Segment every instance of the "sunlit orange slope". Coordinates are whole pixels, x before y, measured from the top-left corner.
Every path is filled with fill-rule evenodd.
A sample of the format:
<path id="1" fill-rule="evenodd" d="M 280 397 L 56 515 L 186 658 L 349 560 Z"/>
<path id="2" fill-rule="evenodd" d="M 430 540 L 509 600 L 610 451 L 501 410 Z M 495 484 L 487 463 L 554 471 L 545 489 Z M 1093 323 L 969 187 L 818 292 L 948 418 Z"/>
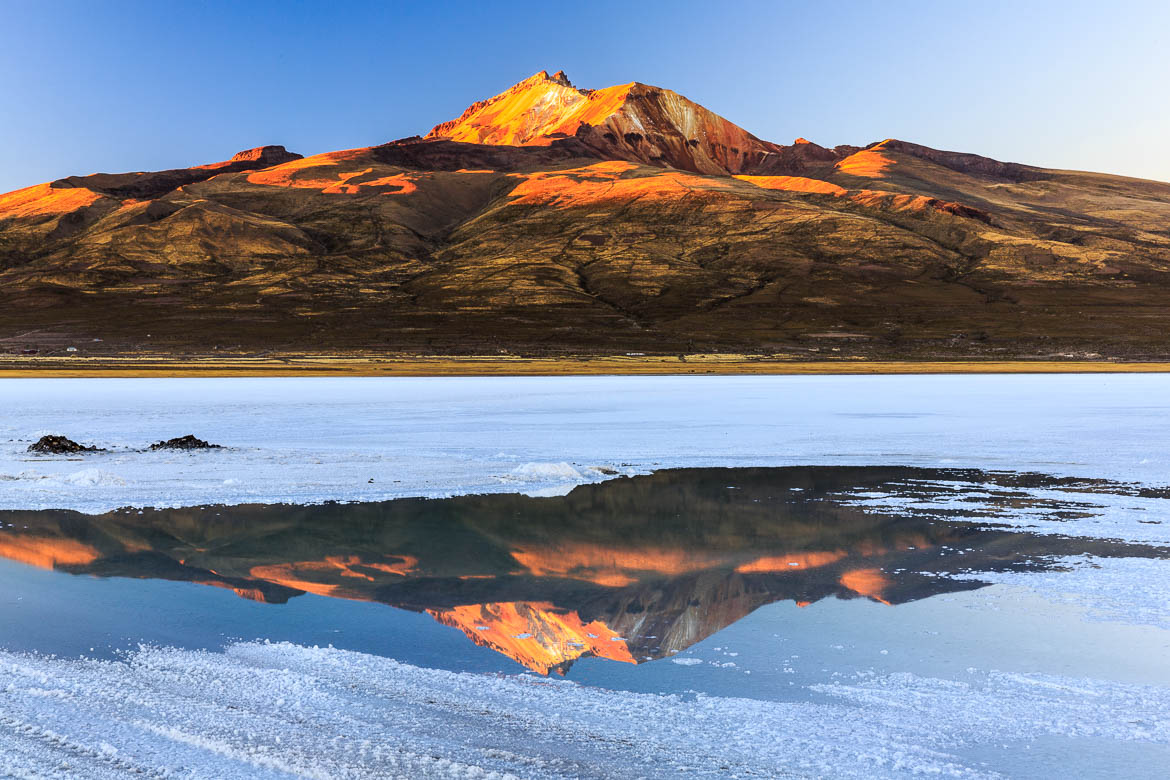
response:
<path id="1" fill-rule="evenodd" d="M 739 173 L 757 165 L 764 159 L 780 152 L 781 147 L 761 140 L 735 124 L 672 91 L 635 82 L 598 90 L 577 89 L 561 71 L 551 77 L 543 70 L 498 95 L 470 106 L 459 118 L 434 127 L 427 137 L 474 143 L 510 145 L 547 145 L 561 139 L 576 138 L 605 156 L 669 166 L 709 174 Z"/>
<path id="2" fill-rule="evenodd" d="M 100 194 L 83 187 L 55 188 L 48 182 L 5 194 L 0 194 L 0 219 L 7 219 L 41 217 L 71 213 L 92 204 L 101 198 Z"/>

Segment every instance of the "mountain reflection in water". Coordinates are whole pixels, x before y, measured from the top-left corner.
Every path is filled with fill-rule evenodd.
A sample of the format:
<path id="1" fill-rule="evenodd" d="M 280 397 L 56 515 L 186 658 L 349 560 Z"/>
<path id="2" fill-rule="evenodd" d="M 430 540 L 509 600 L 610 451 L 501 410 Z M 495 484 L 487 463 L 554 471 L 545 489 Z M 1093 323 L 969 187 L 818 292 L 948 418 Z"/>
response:
<path id="1" fill-rule="evenodd" d="M 1045 569 L 1054 555 L 1164 557 L 1166 550 L 1138 545 L 1037 535 L 987 525 L 989 515 L 1010 513 L 1024 501 L 1035 512 L 1038 499 L 1024 487 L 1065 491 L 1039 501 L 1052 514 L 1086 511 L 1072 493 L 1133 491 L 1132 486 L 1034 475 L 894 467 L 791 467 L 787 468 L 672 470 L 578 487 L 564 497 L 534 498 L 510 494 L 309 506 L 278 505 L 118 511 L 96 517 L 65 511 L 0 511 L 0 556 L 73 574 L 187 581 L 231 589 L 244 598 L 278 605 L 304 593 L 381 603 L 422 612 L 538 672 L 565 672 L 574 660 L 589 655 L 633 664 L 675 654 L 771 602 L 790 599 L 805 607 L 827 597 L 868 598 L 890 606 L 983 584 L 939 575 L 965 572 Z M 857 496 L 938 497 L 964 488 L 978 495 L 977 524 L 860 507 Z"/>

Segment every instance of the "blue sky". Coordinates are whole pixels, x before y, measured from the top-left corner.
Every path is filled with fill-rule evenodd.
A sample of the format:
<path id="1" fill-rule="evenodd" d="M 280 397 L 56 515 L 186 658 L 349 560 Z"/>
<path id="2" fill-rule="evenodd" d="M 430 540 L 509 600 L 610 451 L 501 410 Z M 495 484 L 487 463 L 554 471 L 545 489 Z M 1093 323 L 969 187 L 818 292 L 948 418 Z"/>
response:
<path id="1" fill-rule="evenodd" d="M 825 145 L 862 144 L 891 137 L 1019 162 L 1170 180 L 1170 41 L 1170 2 L 1143 2 L 779 2 L 475 2 L 76 2 L 0 0 L 0 192 L 71 174 L 178 167 L 224 159 L 241 149 L 274 142 L 305 154 L 376 144 L 420 132 L 541 69 L 564 69 L 578 86 L 599 87 L 636 80 L 674 89 L 767 139 L 785 143 L 801 135 Z"/>

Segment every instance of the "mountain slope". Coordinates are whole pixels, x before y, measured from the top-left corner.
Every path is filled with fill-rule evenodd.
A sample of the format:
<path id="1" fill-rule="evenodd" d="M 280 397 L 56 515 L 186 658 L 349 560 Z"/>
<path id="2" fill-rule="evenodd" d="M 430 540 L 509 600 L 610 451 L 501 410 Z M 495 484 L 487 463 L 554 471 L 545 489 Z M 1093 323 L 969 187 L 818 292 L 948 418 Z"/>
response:
<path id="1" fill-rule="evenodd" d="M 473 105 L 459 118 L 436 126 L 426 138 L 443 138 L 463 142 L 508 145 L 546 145 L 558 139 L 576 138 L 604 159 L 620 159 L 710 174 L 740 173 L 759 169 L 769 158 L 781 156 L 782 147 L 761 140 L 727 120 L 676 93 L 636 82 L 599 90 L 575 89 L 562 71 L 551 77 L 543 70 L 497 96 Z"/>
<path id="2" fill-rule="evenodd" d="M 260 147 L 223 163 L 165 172 L 71 177 L 0 196 L 0 350 L 165 351 L 255 350 L 585 353 L 624 351 L 768 351 L 808 357 L 1083 356 L 1162 358 L 1170 352 L 1162 335 L 1170 324 L 1170 185 L 1107 175 L 1048 170 L 896 141 L 830 150 L 804 141 L 786 147 L 764 141 L 673 92 L 636 83 L 590 92 L 542 72 L 418 138 L 302 158 L 279 147 Z"/>

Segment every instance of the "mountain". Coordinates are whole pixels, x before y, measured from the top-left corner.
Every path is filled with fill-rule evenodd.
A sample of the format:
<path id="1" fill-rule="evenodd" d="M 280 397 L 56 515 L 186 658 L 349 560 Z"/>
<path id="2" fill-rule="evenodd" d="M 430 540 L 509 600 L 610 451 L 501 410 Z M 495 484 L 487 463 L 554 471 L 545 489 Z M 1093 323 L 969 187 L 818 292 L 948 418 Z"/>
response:
<path id="1" fill-rule="evenodd" d="M 799 139 L 788 146 L 765 141 L 675 92 L 634 82 L 601 90 L 579 89 L 562 73 L 541 72 L 420 136 L 371 147 L 302 157 L 277 146 L 258 147 L 221 163 L 161 172 L 72 176 L 0 196 L 0 351 L 79 349 L 85 353 L 256 351 L 579 354 L 719 351 L 783 354 L 806 358 L 1085 357 L 1164 359 L 1170 355 L 1170 184 L 1099 174 L 1045 169 L 893 140 L 830 149 Z"/>
<path id="2" fill-rule="evenodd" d="M 439 124 L 425 138 L 440 138 L 466 143 L 525 146 L 546 146 L 563 139 L 576 139 L 600 159 L 621 160 L 714 175 L 773 172 L 796 173 L 806 169 L 801 161 L 832 163 L 840 156 L 806 141 L 784 147 L 761 140 L 736 125 L 675 92 L 635 82 L 600 90 L 585 90 L 574 87 L 562 71 L 550 77 L 544 70 L 499 95 L 472 105 L 458 119 Z"/>

